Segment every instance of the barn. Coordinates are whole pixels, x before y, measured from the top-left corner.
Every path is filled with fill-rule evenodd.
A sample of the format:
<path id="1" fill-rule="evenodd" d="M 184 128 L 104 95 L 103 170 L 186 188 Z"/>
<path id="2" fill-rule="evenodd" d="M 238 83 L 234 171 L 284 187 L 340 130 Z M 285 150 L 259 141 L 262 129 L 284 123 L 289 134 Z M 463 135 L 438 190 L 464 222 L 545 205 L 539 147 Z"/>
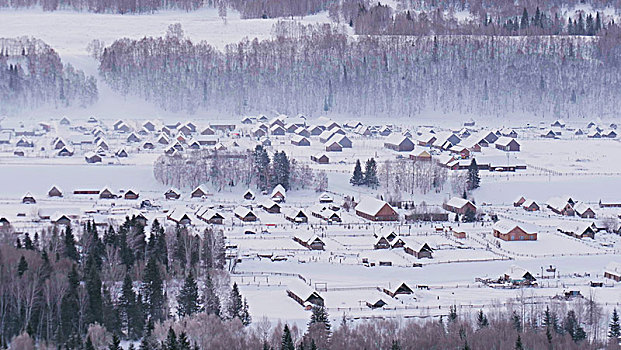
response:
<path id="1" fill-rule="evenodd" d="M 407 136 L 397 134 L 393 134 L 384 141 L 384 147 L 395 151 L 404 152 L 410 152 L 414 150 L 415 146 L 413 142 Z"/>
<path id="2" fill-rule="evenodd" d="M 55 186 L 51 186 L 53 187 L 48 191 L 48 196 L 51 197 L 63 197 L 63 194 L 59 187 Z"/>
<path id="3" fill-rule="evenodd" d="M 513 138 L 503 136 L 498 139 L 495 143 L 495 147 L 500 150 L 507 151 L 516 152 L 520 151 L 520 144 Z"/>
<path id="4" fill-rule="evenodd" d="M 208 192 L 206 188 L 202 185 L 199 185 L 198 187 L 194 189 L 191 193 L 191 198 L 202 198 L 208 196 Z"/>
<path id="5" fill-rule="evenodd" d="M 324 306 L 324 300 L 322 296 L 313 288 L 307 285 L 301 281 L 293 281 L 295 282 L 288 284 L 287 295 L 304 307 L 308 305 Z"/>
<path id="6" fill-rule="evenodd" d="M 357 215 L 366 219 L 374 221 L 398 221 L 399 217 L 398 213 L 385 201 L 369 197 L 365 197 L 356 205 L 355 210 Z"/>
<path id="7" fill-rule="evenodd" d="M 329 164 L 329 158 L 326 154 L 322 153 L 319 154 L 310 156 L 311 161 L 315 162 L 319 164 Z"/>
<path id="8" fill-rule="evenodd" d="M 266 199 L 260 203 L 259 206 L 267 212 L 273 214 L 279 213 L 281 212 L 281 208 L 279 204 L 274 201 L 270 199 Z"/>
<path id="9" fill-rule="evenodd" d="M 172 221 L 180 225 L 190 225 L 191 223 L 191 219 L 187 212 L 183 209 L 178 208 L 173 210 L 167 215 L 167 219 Z"/>
<path id="10" fill-rule="evenodd" d="M 505 221 L 499 221 L 493 225 L 493 233 L 494 237 L 507 241 L 532 241 L 537 240 L 537 232 L 529 232 L 524 229 L 519 225 L 511 222 Z"/>
<path id="11" fill-rule="evenodd" d="M 286 212 L 285 217 L 288 220 L 295 223 L 307 223 L 308 221 L 308 217 L 305 212 L 301 209 L 297 209 L 293 208 Z"/>
<path id="12" fill-rule="evenodd" d="M 448 211 L 462 215 L 470 211 L 476 212 L 477 208 L 473 203 L 468 200 L 458 197 L 453 197 L 445 203 L 444 202 L 443 208 Z"/>
<path id="13" fill-rule="evenodd" d="M 390 286 L 383 288 L 383 292 L 394 298 L 399 295 L 408 295 L 413 294 L 413 289 L 408 286 L 409 285 L 404 282 L 394 284 L 393 288 Z"/>
<path id="14" fill-rule="evenodd" d="M 295 235 L 293 239 L 298 243 L 307 248 L 311 250 L 324 250 L 325 246 L 325 243 L 316 235 L 315 234 L 307 235 L 299 234 L 301 235 Z"/>
<path id="15" fill-rule="evenodd" d="M 619 282 L 621 281 L 621 263 L 615 262 L 610 262 L 606 267 L 604 271 L 604 277 Z"/>
<path id="16" fill-rule="evenodd" d="M 135 200 L 139 198 L 139 194 L 136 192 L 130 189 L 131 190 L 127 190 L 124 195 L 124 199 L 129 200 Z"/>
<path id="17" fill-rule="evenodd" d="M 428 258 L 431 259 L 433 250 L 431 249 L 427 243 L 422 243 L 424 244 L 417 243 L 416 245 L 407 243 L 404 247 L 404 252 L 411 255 L 415 256 L 418 259 L 424 258 Z"/>
<path id="18" fill-rule="evenodd" d="M 593 209 L 587 204 L 583 202 L 579 202 L 574 205 L 573 208 L 576 215 L 582 218 L 595 218 L 596 215 Z"/>
<path id="19" fill-rule="evenodd" d="M 176 189 L 172 188 L 167 191 L 166 191 L 164 195 L 166 199 L 171 200 L 175 200 L 180 198 L 180 192 Z"/>
<path id="20" fill-rule="evenodd" d="M 252 210 L 246 207 L 240 206 L 236 208 L 235 207 L 234 213 L 235 217 L 236 217 L 242 221 L 247 222 L 253 222 L 257 220 L 257 216 L 254 214 Z"/>
<path id="21" fill-rule="evenodd" d="M 306 137 L 299 135 L 294 135 L 291 139 L 291 144 L 297 146 L 310 146 L 310 142 Z"/>

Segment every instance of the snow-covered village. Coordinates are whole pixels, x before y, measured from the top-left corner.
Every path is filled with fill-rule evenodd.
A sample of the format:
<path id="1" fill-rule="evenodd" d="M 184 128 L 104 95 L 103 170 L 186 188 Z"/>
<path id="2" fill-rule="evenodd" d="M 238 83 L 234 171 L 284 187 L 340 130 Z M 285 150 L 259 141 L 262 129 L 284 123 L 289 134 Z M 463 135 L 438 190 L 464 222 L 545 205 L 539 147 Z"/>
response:
<path id="1" fill-rule="evenodd" d="M 286 2 L 282 0 L 154 3 L 96 2 L 57 3 L 40 0 L 0 4 L 0 349 L 177 349 L 617 349 L 621 347 L 621 132 L 619 122 L 619 4 L 569 0 L 535 6 L 528 2 L 486 4 L 470 1 L 454 4 L 398 0 L 376 3 L 360 0 Z"/>

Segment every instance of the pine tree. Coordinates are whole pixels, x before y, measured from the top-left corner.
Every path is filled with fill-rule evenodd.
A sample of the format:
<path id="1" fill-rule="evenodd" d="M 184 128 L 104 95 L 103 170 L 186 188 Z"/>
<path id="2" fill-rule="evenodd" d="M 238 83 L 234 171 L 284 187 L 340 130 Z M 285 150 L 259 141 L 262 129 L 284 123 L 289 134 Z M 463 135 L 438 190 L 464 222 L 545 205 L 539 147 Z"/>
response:
<path id="1" fill-rule="evenodd" d="M 621 327 L 618 313 L 615 307 L 613 310 L 611 321 L 609 325 L 609 328 L 608 337 L 613 339 L 617 339 L 621 337 Z"/>
<path id="2" fill-rule="evenodd" d="M 470 166 L 469 164 L 468 171 L 467 187 L 470 191 L 471 190 L 478 188 L 480 183 L 479 168 L 476 162 L 475 158 L 472 158 Z"/>
<path id="3" fill-rule="evenodd" d="M 450 322 L 455 321 L 457 318 L 458 317 L 457 312 L 456 305 L 451 305 L 449 308 L 449 313 L 448 317 Z"/>
<path id="4" fill-rule="evenodd" d="M 85 321 L 86 325 L 93 323 L 102 323 L 103 307 L 102 295 L 101 293 L 102 283 L 100 278 L 98 269 L 95 262 L 91 262 L 85 276 L 85 284 L 87 295 L 87 303 L 85 313 Z"/>
<path id="5" fill-rule="evenodd" d="M 34 246 L 32 241 L 29 236 L 29 233 L 26 233 L 25 232 L 23 245 L 24 249 L 29 250 L 34 250 Z"/>
<path id="6" fill-rule="evenodd" d="M 74 237 L 71 226 L 67 225 L 64 232 L 64 256 L 76 262 L 79 262 L 79 254 L 76 247 L 75 237 Z"/>
<path id="7" fill-rule="evenodd" d="M 102 295 L 103 302 L 103 306 L 102 319 L 103 325 L 109 332 L 114 333 L 121 334 L 121 319 L 119 313 L 119 309 L 114 303 L 109 289 L 104 285 Z"/>
<path id="8" fill-rule="evenodd" d="M 120 341 L 119 337 L 115 334 L 113 334 L 113 337 L 111 342 L 109 345 L 108 350 L 122 350 L 121 346 L 120 345 Z"/>
<path id="9" fill-rule="evenodd" d="M 21 255 L 17 268 L 17 272 L 20 277 L 27 271 L 29 267 L 27 262 L 24 256 L 22 255 Z"/>
<path id="10" fill-rule="evenodd" d="M 273 172 L 272 187 L 279 184 L 283 186 L 286 190 L 290 190 L 290 162 L 285 152 L 281 151 L 282 152 L 275 152 L 273 159 Z"/>
<path id="11" fill-rule="evenodd" d="M 364 184 L 372 188 L 376 188 L 379 184 L 379 180 L 377 176 L 377 166 L 375 161 L 374 158 L 372 158 L 366 161 L 365 167 L 364 180 Z"/>
<path id="12" fill-rule="evenodd" d="M 479 329 L 485 328 L 485 327 L 489 326 L 489 323 L 486 316 L 484 315 L 483 310 L 480 310 L 477 317 L 477 322 Z"/>
<path id="13" fill-rule="evenodd" d="M 518 334 L 518 335 L 515 346 L 515 350 L 524 350 L 522 343 L 520 334 Z"/>
<path id="14" fill-rule="evenodd" d="M 281 346 L 281 350 L 295 350 L 295 348 L 290 330 L 287 324 L 284 326 Z"/>
<path id="15" fill-rule="evenodd" d="M 394 340 L 392 341 L 391 350 L 401 350 L 401 348 L 398 341 L 396 340 Z"/>
<path id="16" fill-rule="evenodd" d="M 330 332 L 331 327 L 328 314 L 324 307 L 315 305 L 311 308 L 312 312 L 311 317 L 309 322 L 309 326 L 315 324 L 322 324 L 326 331 Z"/>
<path id="17" fill-rule="evenodd" d="M 205 282 L 204 299 L 204 306 L 206 314 L 213 314 L 219 317 L 221 313 L 220 308 L 220 301 L 215 291 L 215 288 L 212 283 L 211 276 L 207 273 Z"/>
<path id="18" fill-rule="evenodd" d="M 243 307 L 243 303 L 242 298 L 236 283 L 234 283 L 232 289 L 228 309 L 228 314 L 231 319 L 238 318 L 242 319 Z"/>
<path id="19" fill-rule="evenodd" d="M 187 264 L 186 251 L 185 241 L 186 241 L 187 232 L 184 231 L 180 225 L 177 225 L 175 230 L 176 232 L 176 238 L 174 247 L 173 258 L 180 268 L 184 272 Z"/>
<path id="20" fill-rule="evenodd" d="M 138 339 L 142 334 L 144 326 L 144 319 L 143 312 L 140 307 L 135 293 L 133 289 L 133 284 L 129 273 L 126 273 L 123 284 L 121 295 L 119 299 L 119 305 L 122 317 L 122 322 L 127 332 L 128 337 L 131 339 Z"/>
<path id="21" fill-rule="evenodd" d="M 132 267 L 134 263 L 134 255 L 128 243 L 127 238 L 127 232 L 123 225 L 121 227 L 117 237 L 119 248 L 119 253 L 121 258 L 121 262 L 128 270 Z"/>
<path id="22" fill-rule="evenodd" d="M 240 316 L 243 325 L 246 326 L 250 325 L 252 321 L 251 315 L 250 315 L 248 303 L 246 298 L 244 298 L 242 311 L 241 318 Z"/>
<path id="23" fill-rule="evenodd" d="M 179 293 L 177 297 L 178 306 L 177 310 L 179 317 L 189 316 L 193 314 L 201 311 L 202 307 L 202 302 L 198 291 L 198 287 L 196 282 L 191 271 L 187 275 L 185 279 L 184 284 Z"/>
<path id="24" fill-rule="evenodd" d="M 151 226 L 151 234 L 147 246 L 147 258 L 153 257 L 160 263 L 168 269 L 168 251 L 166 241 L 164 228 L 162 227 L 157 219 L 154 220 Z"/>
<path id="25" fill-rule="evenodd" d="M 181 332 L 178 338 L 178 342 L 177 340 L 179 350 L 191 350 L 190 342 L 189 341 L 185 332 Z"/>
<path id="26" fill-rule="evenodd" d="M 520 333 L 522 330 L 522 326 L 520 318 L 516 312 L 514 311 L 513 310 L 512 319 L 513 325 L 517 332 Z"/>
<path id="27" fill-rule="evenodd" d="M 524 8 L 523 11 L 520 23 L 520 28 L 523 29 L 527 28 L 529 25 L 529 17 L 528 12 L 526 8 Z"/>
<path id="28" fill-rule="evenodd" d="M 254 156 L 254 169 L 255 175 L 257 179 L 257 186 L 262 190 L 267 190 L 269 186 L 270 182 L 270 160 L 266 150 L 261 145 L 257 145 L 255 149 Z"/>
<path id="29" fill-rule="evenodd" d="M 78 336 L 79 322 L 79 318 L 75 316 L 80 314 L 79 304 L 79 294 L 78 296 L 79 278 L 74 264 L 68 275 L 68 284 L 67 289 L 61 301 L 60 316 L 60 324 L 57 341 L 58 344 L 65 344 L 75 342 Z"/>
<path id="30" fill-rule="evenodd" d="M 167 338 L 165 344 L 165 349 L 168 350 L 179 350 L 179 348 L 176 334 L 172 327 L 170 327 L 168 333 Z"/>
<path id="31" fill-rule="evenodd" d="M 362 171 L 360 160 L 358 159 L 356 162 L 352 176 L 350 180 L 350 183 L 355 186 L 359 186 L 363 184 L 364 184 L 364 175 Z"/>
<path id="32" fill-rule="evenodd" d="M 164 308 L 165 302 L 163 288 L 163 283 L 157 261 L 152 257 L 149 259 L 145 268 L 143 284 L 143 288 L 147 314 L 156 321 L 163 320 L 165 316 Z"/>

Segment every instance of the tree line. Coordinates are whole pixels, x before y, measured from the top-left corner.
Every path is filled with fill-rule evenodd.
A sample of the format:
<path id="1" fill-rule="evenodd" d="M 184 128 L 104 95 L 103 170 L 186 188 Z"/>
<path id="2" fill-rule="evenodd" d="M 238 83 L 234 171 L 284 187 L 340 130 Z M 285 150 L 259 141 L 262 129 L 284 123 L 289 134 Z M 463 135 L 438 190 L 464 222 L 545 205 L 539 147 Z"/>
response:
<path id="1" fill-rule="evenodd" d="M 590 337 L 585 329 L 588 325 L 581 319 L 577 310 L 570 309 L 560 314 L 548 307 L 538 314 L 536 320 L 524 320 L 516 310 L 509 310 L 487 315 L 482 309 L 472 315 L 459 313 L 455 306 L 451 306 L 447 315 L 434 319 L 412 320 L 407 321 L 378 319 L 353 322 L 344 315 L 336 328 L 332 326 L 327 310 L 320 306 L 312 306 L 305 330 L 296 324 L 280 323 L 274 325 L 267 319 L 262 320 L 253 328 L 246 328 L 238 321 L 224 321 L 211 315 L 197 314 L 180 322 L 171 320 L 157 325 L 152 333 L 153 341 L 163 350 L 220 349 L 308 350 L 327 349 L 386 349 L 395 350 L 418 349 L 513 349 L 517 350 L 532 349 L 619 349 L 619 318 L 616 308 L 607 320 L 607 334 L 604 338 Z M 118 339 L 113 338 L 109 349 L 118 350 Z"/>
<path id="2" fill-rule="evenodd" d="M 224 320 L 238 320 L 243 325 L 249 325 L 251 321 L 248 305 L 235 283 L 230 289 L 225 252 L 225 241 L 222 231 L 207 228 L 202 234 L 194 233 L 188 228 L 179 226 L 166 229 L 156 220 L 151 224 L 149 238 L 146 238 L 144 220 L 129 216 L 122 225 L 116 228 L 111 226 L 101 234 L 92 222 L 85 223 L 77 236 L 72 226 L 55 226 L 34 235 L 34 240 L 27 234 L 21 235 L 12 243 L 8 240 L 16 234 L 5 231 L 0 251 L 0 348 L 6 348 L 13 341 L 22 342 L 27 337 L 43 346 L 56 346 L 67 349 L 84 349 L 90 343 L 95 347 L 111 335 L 118 339 L 141 341 L 145 350 L 155 348 L 153 331 L 157 325 L 170 319 L 180 319 L 201 314 Z"/>
<path id="3" fill-rule="evenodd" d="M 0 113 L 9 113 L 46 105 L 58 107 L 73 106 L 88 106 L 94 103 L 98 97 L 98 92 L 95 77 L 87 76 L 81 71 L 74 68 L 68 64 L 63 65 L 59 56 L 52 48 L 40 40 L 26 37 L 13 39 L 0 38 Z"/>
<path id="4" fill-rule="evenodd" d="M 237 151 L 233 150 L 219 151 L 205 149 L 188 151 L 184 156 L 174 156 L 162 155 L 154 163 L 154 174 L 157 181 L 164 184 L 181 188 L 194 188 L 199 185 L 211 184 L 217 192 L 222 190 L 240 185 L 245 187 L 254 186 L 262 191 L 270 191 L 278 184 L 282 185 L 286 190 L 297 189 L 313 188 L 319 191 L 328 188 L 326 173 L 313 171 L 308 165 L 289 158 L 285 152 L 276 150 L 271 157 L 263 146 L 257 145 L 253 151 Z"/>
<path id="5" fill-rule="evenodd" d="M 125 94 L 135 94 L 166 109 L 178 111 L 216 110 L 244 114 L 274 109 L 290 115 L 301 112 L 311 115 L 330 113 L 384 116 L 415 116 L 431 110 L 441 113 L 466 114 L 470 113 L 500 117 L 517 113 L 548 117 L 609 117 L 619 106 L 619 89 L 610 88 L 621 84 L 620 63 L 621 37 L 610 28 L 608 35 L 592 39 L 579 36 L 566 37 L 544 36 L 507 37 L 503 36 L 425 36 L 349 37 L 341 27 L 326 25 L 305 26 L 283 22 L 276 26 L 274 39 L 245 41 L 228 46 L 224 52 L 219 52 L 206 43 L 194 43 L 181 37 L 145 38 L 139 40 L 121 39 L 105 49 L 101 57 L 100 71 L 103 78 L 113 88 Z"/>

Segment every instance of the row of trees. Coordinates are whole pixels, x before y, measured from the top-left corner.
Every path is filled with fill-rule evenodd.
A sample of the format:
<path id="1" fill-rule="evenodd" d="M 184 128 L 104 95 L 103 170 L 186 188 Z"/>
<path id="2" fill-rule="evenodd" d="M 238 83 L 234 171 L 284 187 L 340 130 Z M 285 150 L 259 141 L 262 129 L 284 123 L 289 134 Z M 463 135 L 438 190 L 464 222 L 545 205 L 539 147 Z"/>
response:
<path id="1" fill-rule="evenodd" d="M 101 57 L 100 71 L 104 80 L 124 94 L 136 94 L 167 109 L 195 111 L 199 109 L 222 110 L 241 114 L 275 109 L 290 114 L 302 112 L 312 115 L 325 113 L 326 101 L 330 101 L 328 112 L 382 116 L 412 116 L 431 110 L 441 113 L 467 114 L 472 113 L 502 117 L 515 113 L 548 116 L 606 117 L 619 107 L 619 90 L 606 87 L 620 85 L 621 37 L 609 29 L 608 35 L 593 40 L 582 37 L 500 37 L 492 36 L 406 37 L 402 36 L 350 38 L 342 28 L 328 25 L 307 26 L 282 22 L 275 29 L 276 39 L 245 41 L 227 47 L 222 53 L 205 43 L 196 44 L 174 35 L 165 38 L 121 39 L 106 48 Z"/>
<path id="2" fill-rule="evenodd" d="M 220 151 L 208 150 L 188 151 L 184 156 L 174 156 L 162 155 L 154 163 L 153 168 L 155 179 L 163 184 L 180 188 L 193 188 L 202 184 L 211 184 L 216 191 L 221 191 L 228 187 L 234 187 L 240 185 L 247 187 L 253 185 L 262 190 L 270 190 L 280 183 L 286 190 L 295 189 L 313 188 L 319 191 L 327 189 L 328 181 L 325 172 L 315 172 L 306 164 L 299 163 L 294 159 L 290 159 L 284 151 L 275 151 L 271 158 L 263 146 L 257 145 L 254 151 Z"/>
<path id="3" fill-rule="evenodd" d="M 600 348 L 619 349 L 619 318 L 615 309 L 609 323 L 608 339 L 600 341 L 589 338 L 575 310 L 568 310 L 561 320 L 548 306 L 539 316 L 537 325 L 525 324 L 517 312 L 506 311 L 491 315 L 486 314 L 481 310 L 472 316 L 459 314 L 456 307 L 451 307 L 446 318 L 409 321 L 383 320 L 362 321 L 353 324 L 344 316 L 339 326 L 333 329 L 326 308 L 313 306 L 306 330 L 299 329 L 297 325 L 281 324 L 274 326 L 267 320 L 261 321 L 255 329 L 243 328 L 239 322 L 224 321 L 207 315 L 199 315 L 185 319 L 181 322 L 165 322 L 156 326 L 152 336 L 153 344 L 159 344 L 159 348 L 164 350 L 229 348 L 294 350 L 299 349 L 390 349 L 394 350 L 438 348 L 447 349 L 484 349 L 488 348 L 521 350 L 528 349 L 596 349 Z M 118 340 L 113 339 L 109 349 L 117 350 Z"/>
<path id="4" fill-rule="evenodd" d="M 71 65 L 63 65 L 57 53 L 45 43 L 37 39 L 29 38 L 22 38 L 12 39 L 0 38 L 0 113 L 9 113 L 45 105 L 57 106 L 87 106 L 92 104 L 98 99 L 98 92 L 95 78 L 91 76 L 86 76 L 82 71 L 74 69 Z"/>
<path id="5" fill-rule="evenodd" d="M 379 185 L 379 181 L 377 177 L 377 166 L 376 162 L 373 157 L 365 162 L 365 170 L 363 173 L 362 169 L 361 164 L 359 159 L 357 159 L 355 165 L 352 176 L 350 179 L 350 183 L 355 186 L 362 186 L 362 185 L 370 187 L 375 188 Z"/>
<path id="6" fill-rule="evenodd" d="M 510 16 L 490 15 L 481 12 L 479 20 L 459 20 L 451 13 L 446 13 L 436 10 L 422 11 L 414 10 L 396 11 L 388 5 L 379 3 L 371 5 L 360 4 L 356 13 L 336 11 L 333 16 L 336 21 L 343 20 L 351 26 L 357 34 L 390 35 L 446 35 L 450 34 L 469 35 L 527 36 L 532 35 L 606 35 L 607 30 L 603 14 L 597 12 L 593 14 L 580 12 L 568 17 L 561 15 L 557 12 L 553 14 L 542 11 L 537 7 L 529 12 L 527 8 L 523 8 L 521 12 L 516 8 Z M 614 20 L 609 19 L 608 23 L 611 28 L 615 28 Z"/>
<path id="7" fill-rule="evenodd" d="M 56 226 L 35 235 L 33 240 L 26 234 L 13 244 L 6 242 L 11 232 L 4 236 L 0 251 L 0 345 L 5 347 L 13 337 L 25 332 L 32 339 L 42 344 L 54 344 L 70 349 L 82 348 L 89 335 L 94 339 L 101 332 L 113 334 L 118 337 L 149 342 L 155 325 L 176 316 L 181 318 L 200 313 L 224 319 L 239 319 L 245 326 L 251 322 L 248 306 L 235 284 L 230 290 L 225 258 L 225 246 L 223 233 L 209 228 L 199 236 L 182 227 L 166 230 L 156 220 L 152 223 L 148 241 L 146 237 L 143 220 L 129 217 L 117 230 L 111 227 L 100 237 L 97 227 L 89 222 L 84 225 L 78 240 L 70 225 L 61 230 Z"/>

